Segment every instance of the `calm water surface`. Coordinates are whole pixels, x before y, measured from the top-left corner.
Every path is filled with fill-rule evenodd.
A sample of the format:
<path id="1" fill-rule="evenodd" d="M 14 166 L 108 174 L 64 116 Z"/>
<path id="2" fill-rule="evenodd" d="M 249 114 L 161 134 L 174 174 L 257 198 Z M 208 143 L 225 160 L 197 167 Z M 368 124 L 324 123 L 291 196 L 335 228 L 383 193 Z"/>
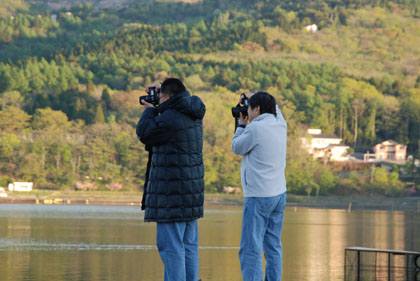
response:
<path id="1" fill-rule="evenodd" d="M 12 205 L 2 204 L 0 208 L 0 281 L 36 280 L 49 281 L 71 280 L 78 281 L 163 280 L 163 268 L 155 244 L 155 223 L 143 223 L 143 215 L 139 207 L 55 205 Z M 420 251 L 420 214 L 412 213 L 377 211 L 354 211 L 350 213 L 340 210 L 287 208 L 283 233 L 284 265 L 283 280 L 290 281 L 299 280 L 344 280 L 344 248 L 351 246 Z M 238 251 L 241 228 L 241 208 L 206 209 L 205 218 L 199 221 L 200 243 L 200 277 L 205 281 L 241 281 Z"/>

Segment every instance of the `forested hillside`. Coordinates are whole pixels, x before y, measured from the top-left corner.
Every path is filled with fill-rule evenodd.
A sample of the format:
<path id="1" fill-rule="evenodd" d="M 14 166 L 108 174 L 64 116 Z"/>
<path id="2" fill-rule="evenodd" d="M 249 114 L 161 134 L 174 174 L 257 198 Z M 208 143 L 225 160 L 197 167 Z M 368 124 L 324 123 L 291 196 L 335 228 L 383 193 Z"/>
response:
<path id="1" fill-rule="evenodd" d="M 0 187 L 13 179 L 34 181 L 37 188 L 60 189 L 73 188 L 76 181 L 90 188 L 134 190 L 142 185 L 147 158 L 142 146 L 136 138 L 134 128 L 142 110 L 138 103 L 138 96 L 143 94 L 144 85 L 172 76 L 181 78 L 193 93 L 203 98 L 208 109 L 204 123 L 205 137 L 204 152 L 206 171 L 206 187 L 208 191 L 221 191 L 223 186 L 240 186 L 240 159 L 231 153 L 230 146 L 234 123 L 229 111 L 243 91 L 266 90 L 275 96 L 289 125 L 287 180 L 289 191 L 301 194 L 381 193 L 391 195 L 403 193 L 404 184 L 398 180 L 398 168 L 392 172 L 382 169 L 344 176 L 324 164 L 314 160 L 300 149 L 299 139 L 307 127 L 320 128 L 326 133 L 335 133 L 356 151 L 364 152 L 380 141 L 392 139 L 408 145 L 408 153 L 420 159 L 420 1 L 264 1 L 241 1 L 206 0 L 190 4 L 173 1 L 127 3 L 117 8 L 108 8 L 87 4 L 55 10 L 41 1 L 21 3 L 23 7 L 0 6 L 0 35 Z M 304 27 L 310 24 L 317 24 L 318 32 L 308 32 Z M 407 172 L 416 171 L 407 164 Z"/>

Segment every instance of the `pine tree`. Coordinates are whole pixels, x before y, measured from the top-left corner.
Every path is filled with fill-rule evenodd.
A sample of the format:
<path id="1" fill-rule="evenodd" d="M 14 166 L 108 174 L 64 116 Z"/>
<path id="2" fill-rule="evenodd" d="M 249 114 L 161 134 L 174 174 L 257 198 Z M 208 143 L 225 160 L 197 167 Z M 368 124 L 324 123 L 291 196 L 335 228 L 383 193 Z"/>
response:
<path id="1" fill-rule="evenodd" d="M 96 113 L 94 121 L 96 123 L 104 123 L 105 121 L 105 119 L 102 105 L 100 104 L 98 104 L 96 111 Z"/>

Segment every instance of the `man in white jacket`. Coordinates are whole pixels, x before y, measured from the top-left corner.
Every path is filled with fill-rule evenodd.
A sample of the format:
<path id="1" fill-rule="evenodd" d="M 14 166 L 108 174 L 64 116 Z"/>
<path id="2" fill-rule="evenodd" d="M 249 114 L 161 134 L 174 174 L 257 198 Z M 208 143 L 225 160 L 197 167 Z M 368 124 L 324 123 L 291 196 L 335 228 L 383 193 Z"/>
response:
<path id="1" fill-rule="evenodd" d="M 242 230 L 239 256 L 242 274 L 244 281 L 263 281 L 262 254 L 263 249 L 266 262 L 266 270 L 265 281 L 280 281 L 282 273 L 282 255 L 281 234 L 283 222 L 283 215 L 286 204 L 286 182 L 285 177 L 286 155 L 287 125 L 279 109 L 273 96 L 265 92 L 258 92 L 249 97 L 248 117 L 240 114 L 237 127 L 232 142 L 232 151 L 236 154 L 243 156 L 241 170 L 241 179 L 245 200 L 243 214 Z"/>

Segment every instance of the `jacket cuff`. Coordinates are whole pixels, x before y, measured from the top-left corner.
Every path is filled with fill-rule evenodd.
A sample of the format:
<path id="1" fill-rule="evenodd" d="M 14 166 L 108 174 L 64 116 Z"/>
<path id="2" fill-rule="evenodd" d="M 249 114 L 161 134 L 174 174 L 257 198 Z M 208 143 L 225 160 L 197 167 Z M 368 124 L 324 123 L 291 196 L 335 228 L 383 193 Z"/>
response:
<path id="1" fill-rule="evenodd" d="M 240 134 L 243 132 L 246 126 L 244 125 L 238 125 L 235 131 L 235 135 L 239 133 Z"/>

